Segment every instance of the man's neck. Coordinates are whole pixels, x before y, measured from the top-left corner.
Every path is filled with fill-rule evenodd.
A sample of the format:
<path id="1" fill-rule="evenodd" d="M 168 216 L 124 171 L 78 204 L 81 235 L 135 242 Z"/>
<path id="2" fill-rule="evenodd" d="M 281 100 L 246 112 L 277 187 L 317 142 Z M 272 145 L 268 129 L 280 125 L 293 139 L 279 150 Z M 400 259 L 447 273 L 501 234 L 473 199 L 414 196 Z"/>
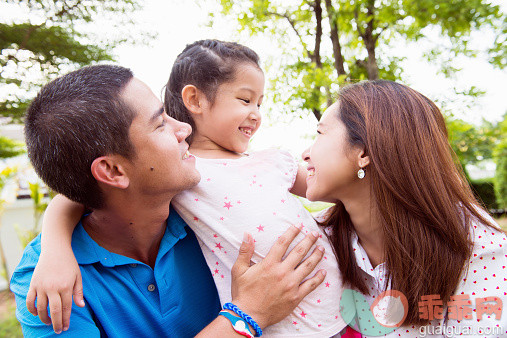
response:
<path id="1" fill-rule="evenodd" d="M 135 259 L 148 265 L 154 267 L 160 244 L 166 228 L 166 222 L 169 215 L 169 204 L 166 199 L 162 202 L 151 201 L 151 204 L 142 199 L 138 199 L 129 203 L 121 203 L 115 202 L 113 207 L 109 207 L 99 210 L 95 210 L 87 217 L 83 221 L 83 227 L 94 241 L 107 250 L 111 252 Z"/>

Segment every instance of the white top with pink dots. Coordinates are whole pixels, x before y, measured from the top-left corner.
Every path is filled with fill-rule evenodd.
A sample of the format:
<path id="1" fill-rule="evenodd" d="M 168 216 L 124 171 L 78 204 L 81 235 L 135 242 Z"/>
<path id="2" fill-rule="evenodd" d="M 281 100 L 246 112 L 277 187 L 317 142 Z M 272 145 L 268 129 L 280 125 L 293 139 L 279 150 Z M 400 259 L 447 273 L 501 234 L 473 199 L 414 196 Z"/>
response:
<path id="1" fill-rule="evenodd" d="M 467 269 L 462 272 L 461 281 L 455 293 L 457 303 L 460 296 L 470 300 L 470 305 L 460 306 L 449 306 L 443 309 L 443 320 L 434 319 L 429 326 L 403 326 L 384 336 L 391 337 L 454 337 L 458 336 L 479 337 L 507 337 L 507 239 L 506 234 L 480 223 L 476 222 L 473 225 L 473 233 L 474 249 Z M 371 295 L 364 295 L 367 301 L 371 306 L 375 300 L 385 289 L 385 265 L 381 264 L 373 268 L 367 255 L 355 235 L 352 243 L 357 262 L 371 290 Z M 425 306 L 418 309 L 423 310 L 429 309 Z M 463 318 L 467 314 L 471 319 Z M 486 297 L 492 297 L 485 300 Z"/>
<path id="2" fill-rule="evenodd" d="M 178 195 L 172 201 L 173 206 L 195 233 L 200 243 L 205 258 L 214 278 L 222 304 L 231 301 L 231 269 L 236 259 L 245 232 L 251 233 L 255 241 L 255 253 L 252 261 L 258 262 L 266 255 L 275 241 L 290 225 L 297 224 L 301 226 L 303 234 L 313 230 L 322 234 L 317 243 L 325 247 L 325 257 L 316 269 L 325 269 L 327 273 L 325 281 L 313 292 L 302 301 L 293 313 L 280 322 L 265 329 L 263 337 L 329 337 L 339 332 L 346 326 L 339 313 L 339 305 L 342 286 L 336 259 L 326 237 L 299 200 L 289 192 L 294 183 L 298 168 L 297 162 L 288 152 L 273 149 L 254 153 L 238 159 L 196 159 L 196 167 L 201 174 L 201 181 L 197 186 Z M 300 233 L 298 240 L 304 238 Z"/>

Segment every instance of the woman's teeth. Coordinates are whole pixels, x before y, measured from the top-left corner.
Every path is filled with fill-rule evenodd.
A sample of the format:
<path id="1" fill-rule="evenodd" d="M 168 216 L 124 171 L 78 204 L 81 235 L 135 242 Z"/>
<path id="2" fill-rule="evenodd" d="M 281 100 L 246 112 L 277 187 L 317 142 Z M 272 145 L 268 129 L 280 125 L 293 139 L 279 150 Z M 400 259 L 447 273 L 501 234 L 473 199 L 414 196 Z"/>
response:
<path id="1" fill-rule="evenodd" d="M 308 172 L 308 177 L 314 176 L 315 174 L 315 169 L 309 169 Z"/>
<path id="2" fill-rule="evenodd" d="M 191 155 L 188 151 L 188 149 L 184 154 L 182 158 L 184 160 L 188 159 Z"/>

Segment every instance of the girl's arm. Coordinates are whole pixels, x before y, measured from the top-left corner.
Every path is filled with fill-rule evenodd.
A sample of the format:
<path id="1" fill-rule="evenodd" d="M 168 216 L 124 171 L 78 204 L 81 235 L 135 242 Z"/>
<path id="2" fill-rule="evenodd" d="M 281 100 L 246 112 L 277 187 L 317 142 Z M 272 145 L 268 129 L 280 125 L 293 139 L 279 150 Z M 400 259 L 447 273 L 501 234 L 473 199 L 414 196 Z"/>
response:
<path id="1" fill-rule="evenodd" d="M 61 195 L 57 195 L 52 199 L 45 212 L 42 225 L 41 244 L 41 254 L 33 274 L 26 301 L 28 310 L 34 315 L 38 315 L 43 323 L 48 325 L 52 323 L 55 333 L 68 330 L 72 305 L 72 296 L 74 296 L 74 301 L 77 306 L 84 307 L 81 276 L 80 270 L 71 247 L 72 234 L 84 211 L 83 205 L 74 202 Z M 49 318 L 47 308 L 49 303 L 51 318 Z M 37 298 L 37 306 L 34 305 Z"/>
<path id="2" fill-rule="evenodd" d="M 291 190 L 290 191 L 291 193 L 301 197 L 306 197 L 306 193 L 307 185 L 306 183 L 307 171 L 306 167 L 299 165 L 298 167 L 298 171 L 296 177 L 295 182 Z"/>

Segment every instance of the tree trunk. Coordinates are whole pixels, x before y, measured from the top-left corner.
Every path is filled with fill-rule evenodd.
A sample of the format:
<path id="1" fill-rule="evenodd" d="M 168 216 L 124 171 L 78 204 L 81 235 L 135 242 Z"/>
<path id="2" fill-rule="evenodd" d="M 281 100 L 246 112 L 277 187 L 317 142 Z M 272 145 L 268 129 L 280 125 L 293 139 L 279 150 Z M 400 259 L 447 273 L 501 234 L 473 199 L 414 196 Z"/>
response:
<path id="1" fill-rule="evenodd" d="M 315 0 L 313 6 L 316 18 L 316 26 L 315 45 L 314 52 L 312 55 L 312 61 L 316 64 L 316 68 L 322 69 L 322 63 L 320 53 L 320 49 L 322 34 L 322 11 L 321 0 Z M 318 107 L 314 107 L 312 110 L 318 121 L 321 117 L 321 112 Z M 321 93 L 321 86 L 315 86 L 314 90 L 319 98 L 322 94 Z"/>
<path id="2" fill-rule="evenodd" d="M 326 8 L 328 14 L 330 26 L 330 36 L 332 43 L 335 68 L 338 76 L 345 75 L 344 62 L 343 55 L 342 55 L 340 42 L 339 40 L 338 27 L 335 15 L 336 13 L 334 8 L 331 3 L 331 0 L 325 0 Z"/>
<path id="3" fill-rule="evenodd" d="M 373 33 L 375 21 L 374 23 L 374 0 L 369 0 L 367 9 L 369 20 L 363 36 L 366 49 L 368 54 L 367 66 L 368 80 L 374 80 L 378 79 L 378 67 L 375 54 L 375 47 L 377 38 Z"/>

